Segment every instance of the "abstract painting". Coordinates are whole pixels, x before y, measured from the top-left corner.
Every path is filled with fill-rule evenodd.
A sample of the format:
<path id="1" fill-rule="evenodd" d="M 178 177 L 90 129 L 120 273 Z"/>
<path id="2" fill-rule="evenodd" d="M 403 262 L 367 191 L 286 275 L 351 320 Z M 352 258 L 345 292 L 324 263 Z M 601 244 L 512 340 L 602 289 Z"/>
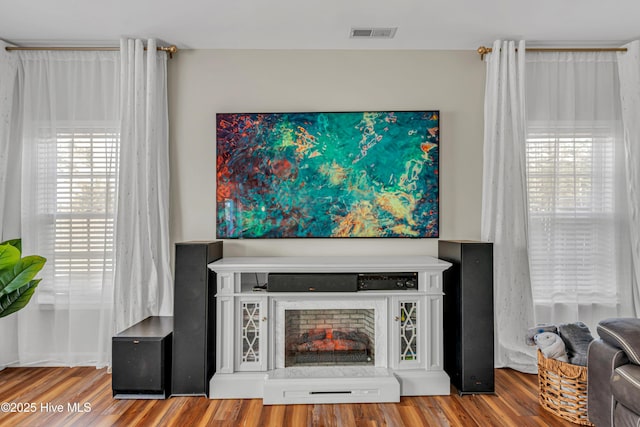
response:
<path id="1" fill-rule="evenodd" d="M 216 115 L 217 145 L 216 238 L 282 238 L 407 237 L 412 238 L 439 237 L 439 111 L 397 111 L 393 112 L 265 113 L 226 113 Z"/>

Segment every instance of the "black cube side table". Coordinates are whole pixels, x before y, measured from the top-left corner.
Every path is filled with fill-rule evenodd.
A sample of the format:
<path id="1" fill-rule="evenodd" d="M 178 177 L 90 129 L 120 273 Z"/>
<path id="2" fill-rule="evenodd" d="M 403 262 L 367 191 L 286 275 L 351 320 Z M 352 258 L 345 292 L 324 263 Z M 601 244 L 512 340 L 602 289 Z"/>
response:
<path id="1" fill-rule="evenodd" d="M 171 395 L 171 371 L 173 317 L 151 316 L 112 337 L 112 383 L 113 397 L 121 399 L 165 399 Z"/>

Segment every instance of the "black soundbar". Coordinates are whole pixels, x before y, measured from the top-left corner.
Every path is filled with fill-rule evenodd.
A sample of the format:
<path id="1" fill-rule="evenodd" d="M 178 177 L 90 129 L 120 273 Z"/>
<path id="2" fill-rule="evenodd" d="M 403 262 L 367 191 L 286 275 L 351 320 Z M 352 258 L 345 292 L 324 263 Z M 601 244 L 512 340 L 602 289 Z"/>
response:
<path id="1" fill-rule="evenodd" d="M 362 273 L 358 274 L 352 273 L 269 273 L 267 281 L 267 292 L 351 292 L 371 290 L 398 290 L 417 289 L 418 285 L 417 273 Z"/>
<path id="2" fill-rule="evenodd" d="M 298 273 L 269 273 L 267 283 L 267 292 L 355 292 L 358 290 L 357 285 L 357 274 L 347 273 L 316 273 L 312 274 Z"/>

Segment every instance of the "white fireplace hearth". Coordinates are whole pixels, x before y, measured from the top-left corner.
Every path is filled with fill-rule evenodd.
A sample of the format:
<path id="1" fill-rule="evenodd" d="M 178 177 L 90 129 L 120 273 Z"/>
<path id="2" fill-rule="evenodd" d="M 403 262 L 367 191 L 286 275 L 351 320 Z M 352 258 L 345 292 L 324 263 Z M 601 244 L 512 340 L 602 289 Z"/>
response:
<path id="1" fill-rule="evenodd" d="M 210 398 L 262 398 L 265 404 L 388 402 L 396 402 L 404 395 L 449 395 L 449 378 L 443 369 L 442 304 L 442 272 L 451 265 L 447 262 L 426 256 L 388 257 L 250 257 L 224 258 L 208 265 L 217 275 L 217 347 L 216 372 L 210 382 Z M 269 292 L 259 287 L 267 283 L 269 273 L 418 273 L 417 287 L 412 289 L 345 292 Z"/>

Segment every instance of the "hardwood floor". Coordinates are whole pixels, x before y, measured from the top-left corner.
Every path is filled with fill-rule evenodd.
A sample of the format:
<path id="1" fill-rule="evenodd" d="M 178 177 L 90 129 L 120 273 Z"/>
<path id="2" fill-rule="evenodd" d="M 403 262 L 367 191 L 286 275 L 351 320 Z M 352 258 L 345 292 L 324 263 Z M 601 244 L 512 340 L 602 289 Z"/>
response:
<path id="1" fill-rule="evenodd" d="M 211 400 L 204 397 L 175 397 L 165 400 L 116 400 L 112 398 L 111 377 L 105 370 L 85 367 L 81 368 L 8 368 L 0 372 L 0 403 L 7 402 L 13 412 L 7 412 L 5 406 L 0 413 L 0 426 L 248 426 L 326 426 L 365 427 L 392 426 L 396 427 L 447 426 L 576 426 L 547 412 L 537 404 L 537 376 L 524 374 L 508 369 L 496 369 L 496 395 L 471 395 L 460 397 L 452 388 L 452 394 L 447 396 L 403 397 L 400 403 L 368 404 L 283 405 L 263 406 L 261 399 L 243 400 Z"/>

